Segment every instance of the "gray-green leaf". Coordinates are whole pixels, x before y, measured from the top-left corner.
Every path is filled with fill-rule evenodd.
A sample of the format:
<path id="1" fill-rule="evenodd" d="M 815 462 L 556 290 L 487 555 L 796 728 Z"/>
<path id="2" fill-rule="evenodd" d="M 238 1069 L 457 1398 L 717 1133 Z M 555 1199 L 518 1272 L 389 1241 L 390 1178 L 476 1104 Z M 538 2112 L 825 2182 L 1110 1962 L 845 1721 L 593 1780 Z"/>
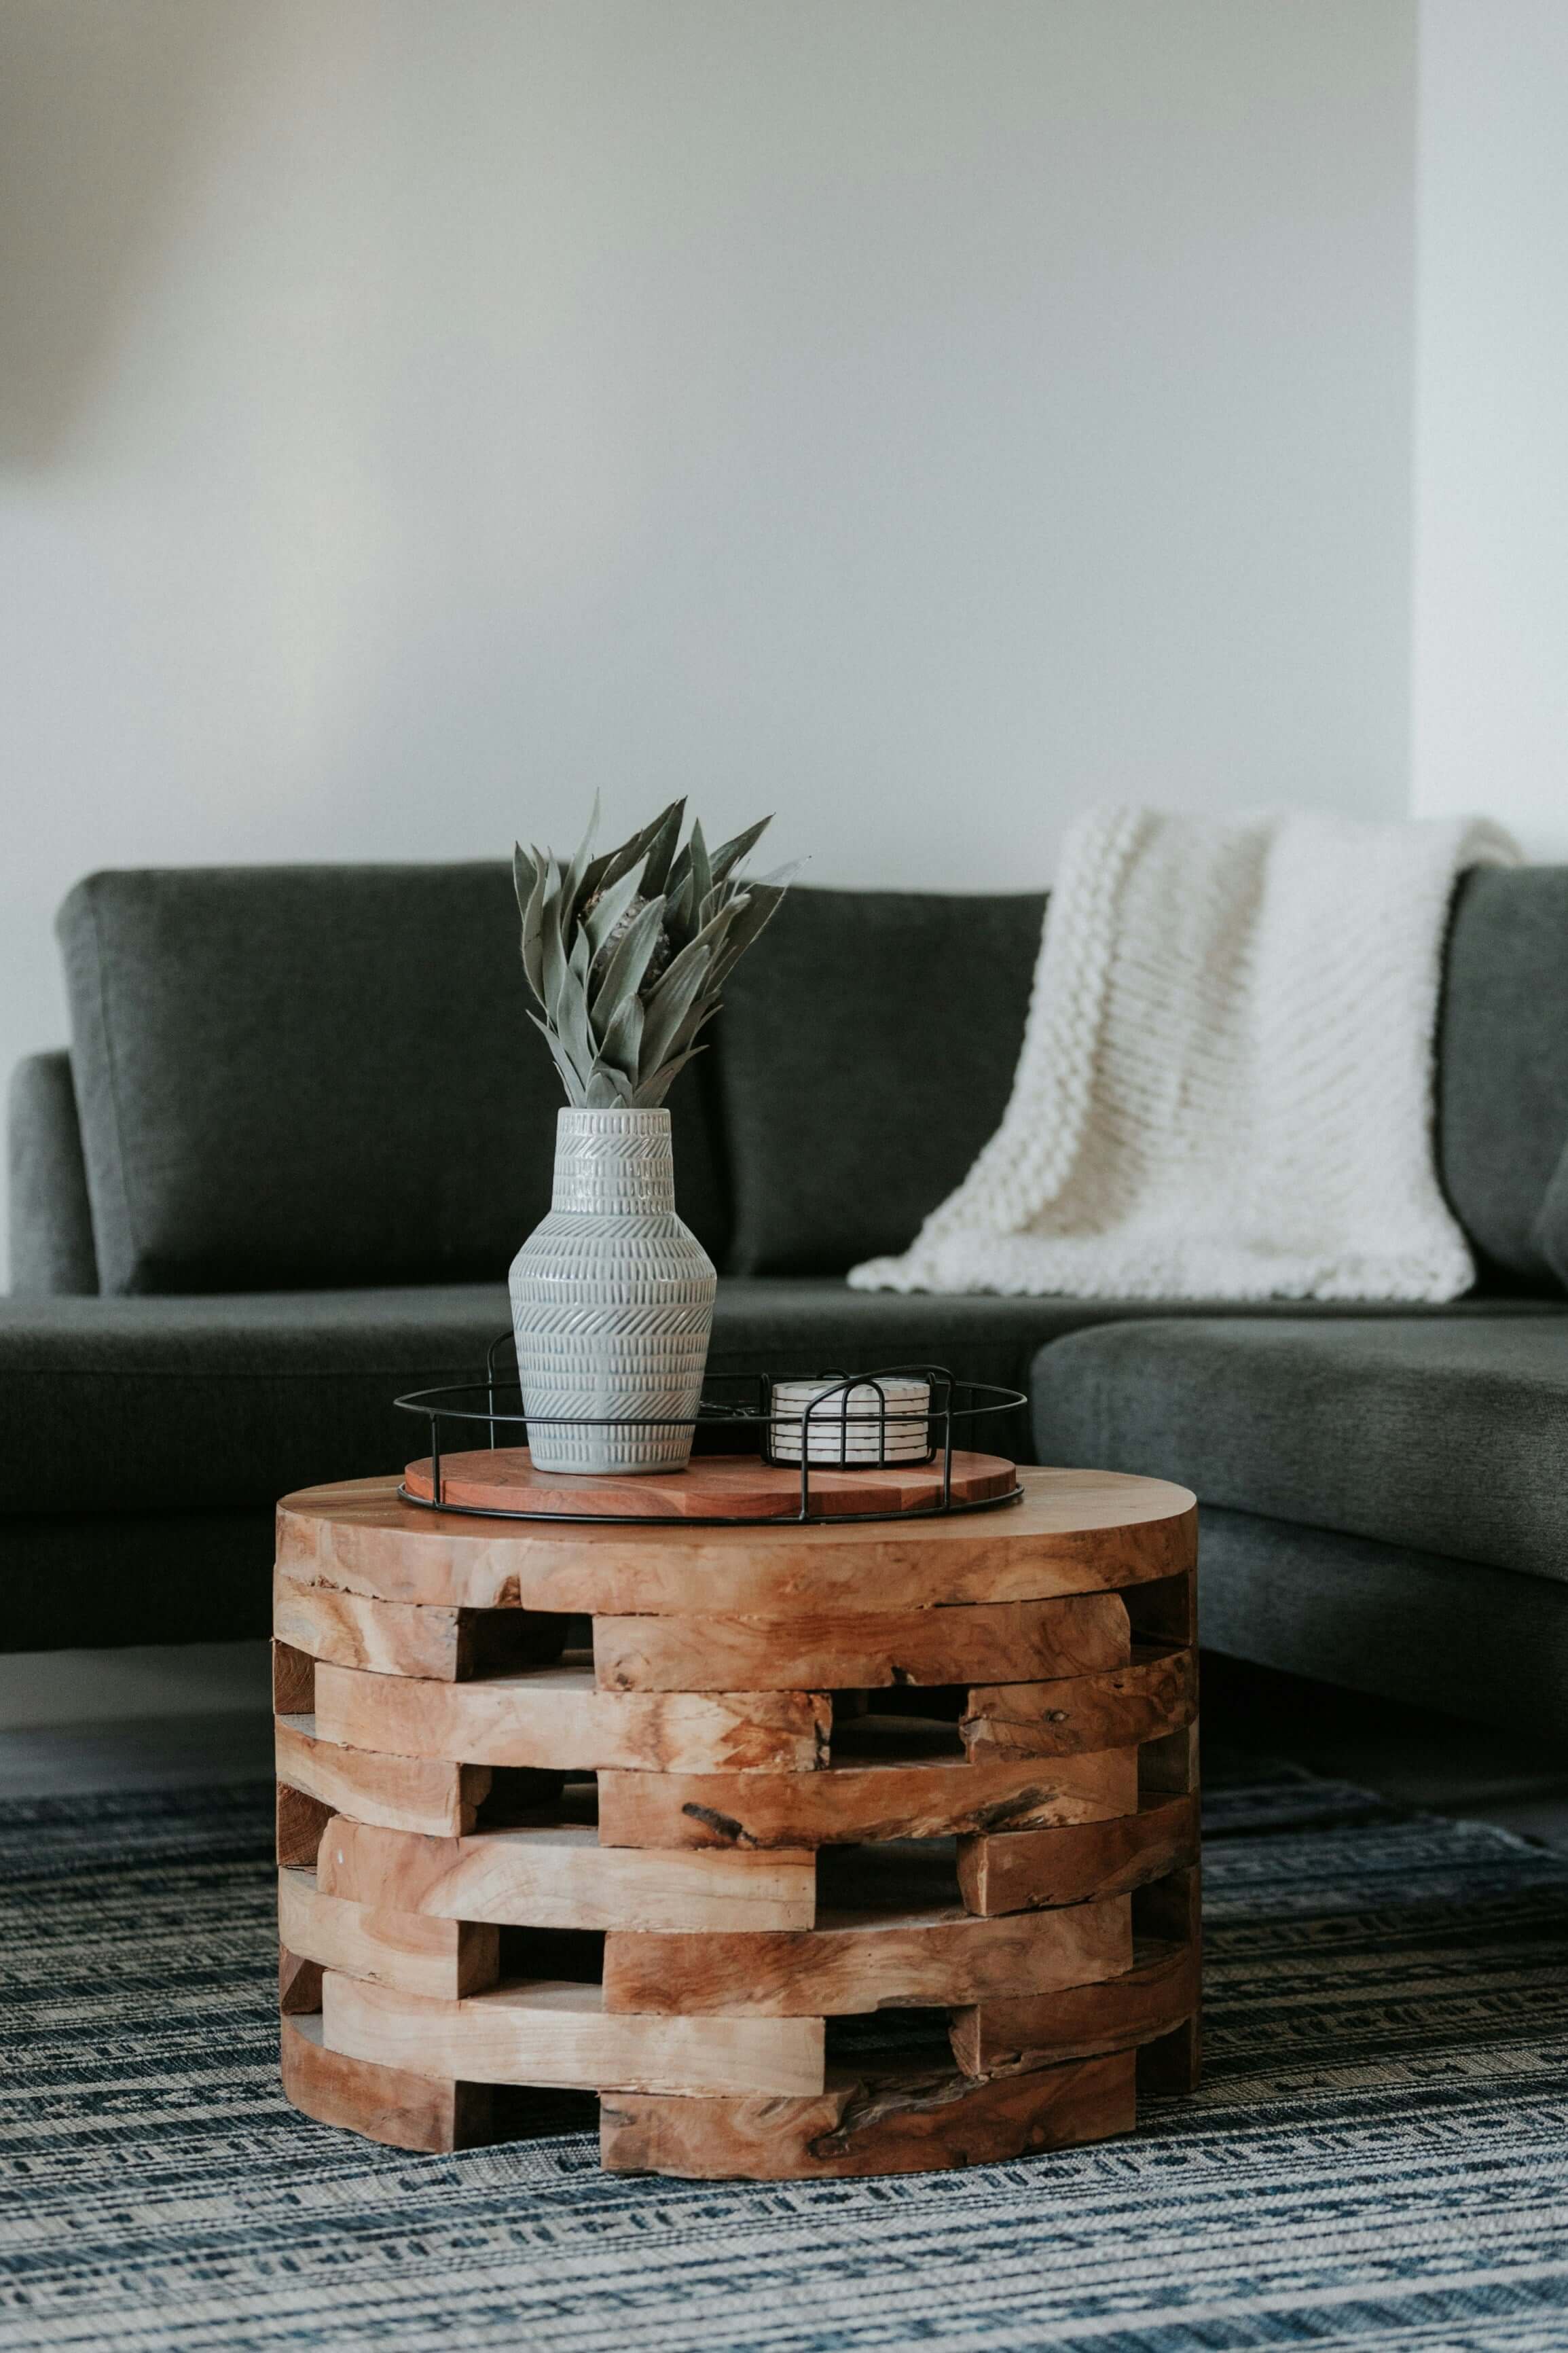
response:
<path id="1" fill-rule="evenodd" d="M 706 1050 L 705 1047 L 697 1047 L 663 1064 L 639 1085 L 632 1099 L 634 1106 L 639 1108 L 657 1107 L 662 1103 L 670 1083 L 683 1067 L 699 1054 Z"/>
<path id="2" fill-rule="evenodd" d="M 626 997 L 637 993 L 658 943 L 662 926 L 665 906 L 662 897 L 647 901 L 626 929 L 592 995 L 591 1010 L 596 1030 L 602 1038 L 615 1020 Z"/>
<path id="3" fill-rule="evenodd" d="M 640 878 L 635 866 L 615 881 L 603 886 L 595 902 L 586 910 L 584 920 L 593 954 L 596 957 L 625 913 L 638 894 Z"/>
<path id="4" fill-rule="evenodd" d="M 649 847 L 644 881 L 645 893 L 649 896 L 666 894 L 671 865 L 677 848 L 685 804 L 683 799 L 671 804 L 661 819 Z"/>
<path id="5" fill-rule="evenodd" d="M 711 863 L 712 879 L 715 883 L 723 880 L 754 846 L 772 821 L 771 814 L 721 845 L 712 855 Z"/>
<path id="6" fill-rule="evenodd" d="M 705 946 L 683 950 L 649 997 L 642 1039 L 643 1059 L 647 1067 L 656 1068 L 668 1053 L 690 1008 L 703 987 L 711 965 L 711 951 Z"/>

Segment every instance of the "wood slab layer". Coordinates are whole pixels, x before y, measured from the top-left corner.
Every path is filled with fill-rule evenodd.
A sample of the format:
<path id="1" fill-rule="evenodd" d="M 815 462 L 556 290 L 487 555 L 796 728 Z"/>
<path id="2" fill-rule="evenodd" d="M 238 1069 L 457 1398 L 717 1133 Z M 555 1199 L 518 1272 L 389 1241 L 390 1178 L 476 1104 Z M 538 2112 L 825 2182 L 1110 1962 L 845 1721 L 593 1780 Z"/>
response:
<path id="1" fill-rule="evenodd" d="M 601 2162 L 609 2171 L 653 2171 L 696 2179 L 830 2179 L 994 2163 L 1131 2131 L 1135 2122 L 1131 2058 L 1113 2055 L 973 2084 L 956 2073 L 905 2069 L 864 2077 L 836 2073 L 817 2099 L 747 2100 L 609 2094 L 601 2101 Z"/>
<path id="2" fill-rule="evenodd" d="M 320 1585 L 308 1585 L 277 1573 L 274 1579 L 274 1635 L 309 1658 L 382 1673 L 454 1681 L 479 1673 L 513 1670 L 558 1659 L 565 1641 L 566 1620 L 559 1614 L 520 1610 L 474 1610 L 380 1600 Z M 309 1713 L 312 1703 L 279 1696 L 274 1703 L 280 1713 Z"/>
<path id="3" fill-rule="evenodd" d="M 275 1636 L 271 1645 L 272 1706 L 276 1715 L 308 1715 L 313 1714 L 315 1660 L 307 1652 Z"/>
<path id="4" fill-rule="evenodd" d="M 289 1577 L 397 1601 L 473 1608 L 510 1607 L 595 1614 L 790 1613 L 827 1609 L 863 1611 L 871 1594 L 886 1609 L 1018 1600 L 1121 1587 L 1184 1572 L 1195 1560 L 1196 1507 L 1189 1490 L 1161 1481 L 1080 1471 L 1021 1470 L 1024 1501 L 989 1512 L 912 1522 L 726 1530 L 510 1524 L 438 1514 L 398 1500 L 396 1479 L 356 1480 L 286 1497 L 278 1511 L 278 1564 Z"/>
<path id="5" fill-rule="evenodd" d="M 1169 1578 L 1142 1583 L 1128 1603 L 1135 1642 L 1178 1648 L 1194 1647 L 1198 1642 L 1196 1577 L 1192 1569 Z"/>
<path id="6" fill-rule="evenodd" d="M 1200 1862 L 1174 1871 L 1136 1893 L 1131 1899 L 1138 1935 L 1181 1945 L 1191 1954 L 1194 1969 L 1200 1966 L 1202 1934 Z M 1143 2045 L 1139 2054 L 1139 2091 L 1162 2096 L 1195 2091 L 1201 2076 L 1202 2052 L 1201 2016 L 1194 2000 L 1193 2015 L 1174 2031 Z"/>
<path id="7" fill-rule="evenodd" d="M 994 1916 L 1037 1907 L 1078 1904 L 1095 1897 L 1126 1894 L 1195 1860 L 1198 1849 L 1197 1801 L 1190 1796 L 1147 1799 L 1139 1810 L 1108 1821 L 964 1837 L 958 1843 L 958 1876 L 966 1908 L 980 1916 Z"/>
<path id="8" fill-rule="evenodd" d="M 824 2087 L 824 2031 L 821 2017 L 610 2017 L 595 1985 L 544 1982 L 502 1988 L 462 2000 L 438 2001 L 329 1971 L 323 1977 L 324 2042 L 329 2049 L 381 2064 L 464 2081 L 741 2094 L 815 2095 Z"/>
<path id="9" fill-rule="evenodd" d="M 1141 1745 L 1138 1750 L 1140 1789 L 1148 1793 L 1196 1793 L 1201 1786 L 1199 1726 L 1195 1713 L 1190 1721 L 1173 1732 Z"/>
<path id="10" fill-rule="evenodd" d="M 598 1684 L 612 1690 L 744 1691 L 1027 1682 L 1045 1674 L 1077 1675 L 1129 1663 L 1131 1641 L 1126 1607 L 1118 1593 L 1103 1592 L 1030 1601 L 894 1611 L 796 1613 L 791 1616 L 599 1617 L 594 1620 L 594 1659 Z"/>
<path id="11" fill-rule="evenodd" d="M 479 1510 L 637 1519 L 799 1518 L 801 1498 L 800 1469 L 766 1463 L 757 1455 L 694 1455 L 684 1471 L 614 1476 L 547 1474 L 535 1470 L 527 1447 L 444 1453 L 441 1462 L 441 1502 Z M 813 1514 L 917 1511 L 932 1507 L 942 1500 L 943 1474 L 940 1464 L 836 1468 L 812 1463 L 808 1499 Z M 952 1500 L 967 1503 L 1005 1496 L 1017 1483 L 1014 1463 L 995 1455 L 955 1449 L 950 1479 Z M 403 1481 L 410 1494 L 428 1504 L 433 1495 L 431 1460 L 427 1458 L 407 1464 Z"/>
<path id="12" fill-rule="evenodd" d="M 321 2016 L 285 2016 L 281 2022 L 280 2061 L 284 2094 L 292 2105 L 320 2124 L 353 2130 L 384 2144 L 407 2150 L 438 2154 L 485 2144 L 491 2137 L 492 2100 L 489 2086 L 439 2080 L 409 2070 L 358 2060 L 325 2048 Z"/>
<path id="13" fill-rule="evenodd" d="M 404 1757 L 503 1767 L 588 1771 L 606 1767 L 665 1771 L 803 1772 L 825 1761 L 832 1706 L 824 1694 L 806 1692 L 728 1694 L 608 1693 L 596 1688 L 591 1666 L 570 1664 L 461 1683 L 386 1677 L 321 1663 L 316 1675 L 317 1737 Z M 346 1803 L 342 1810 L 361 1815 L 359 1807 Z"/>
<path id="14" fill-rule="evenodd" d="M 598 1778 L 598 1838 L 605 1847 L 791 1849 L 1100 1820 L 1132 1812 L 1138 1802 L 1138 1751 L 1131 1748 L 1064 1757 L 855 1766 L 833 1765 L 819 1773 L 688 1775 L 601 1770 Z"/>
<path id="15" fill-rule="evenodd" d="M 1201 2014 L 1195 2010 L 1173 2032 L 1142 2043 L 1137 2052 L 1137 2090 L 1142 2097 L 1166 2097 L 1190 2094 L 1200 2086 L 1203 2065 L 1203 2029 Z"/>
<path id="16" fill-rule="evenodd" d="M 321 1838 L 335 1810 L 331 1806 L 280 1779 L 276 1783 L 276 1860 L 279 1867 L 315 1869 Z"/>
<path id="17" fill-rule="evenodd" d="M 279 1927 L 281 1942 L 290 1952 L 329 1968 L 438 1998 L 456 1999 L 494 1985 L 499 1976 L 500 1941 L 498 1928 L 479 1923 L 392 1910 L 383 1904 L 352 1901 L 321 1889 L 315 1874 L 299 1869 L 279 1873 Z"/>
<path id="18" fill-rule="evenodd" d="M 1190 1651 L 1161 1651 L 1134 1657 L 1131 1665 L 1098 1673 L 1031 1683 L 1018 1683 L 972 1688 L 960 1729 L 971 1758 L 1056 1755 L 1124 1746 L 1159 1738 L 1190 1721 L 1196 1708 L 1196 1656 Z"/>
<path id="19" fill-rule="evenodd" d="M 279 1964 L 279 2002 L 280 2016 L 319 2013 L 321 2006 L 321 1965 L 291 1953 L 280 1942 Z"/>
<path id="20" fill-rule="evenodd" d="M 822 1915 L 815 1931 L 692 1937 L 612 1932 L 605 1946 L 604 2000 L 609 2012 L 766 2014 L 779 2016 L 857 2014 L 889 2007 L 964 2004 L 1003 1994 L 1036 1993 L 1112 1976 L 1131 1967 L 1133 1956 L 1129 1900 L 1125 1898 L 982 1920 L 957 1907 L 876 1915 Z"/>
<path id="21" fill-rule="evenodd" d="M 1129 2049 L 1173 2033 L 1196 2011 L 1200 1996 L 1198 1955 L 1194 1947 L 1162 1944 L 1140 1947 L 1133 1968 L 1118 1978 L 1038 1996 L 998 1999 L 952 2011 L 949 2036 L 958 2066 L 968 2076 L 980 2077 L 1109 2051 Z"/>
<path id="22" fill-rule="evenodd" d="M 320 1887 L 355 1905 L 392 1906 L 396 1913 L 435 1915 L 444 1924 L 463 1921 L 572 1929 L 642 1929 L 689 1933 L 809 1928 L 816 1917 L 816 1865 L 811 1854 L 692 1851 L 667 1852 L 600 1846 L 592 1828 L 504 1831 L 447 1840 L 371 1828 L 340 1815 L 330 1821 L 320 1849 Z"/>
<path id="23" fill-rule="evenodd" d="M 321 1736 L 315 1717 L 280 1717 L 275 1722 L 276 1767 L 280 1788 L 298 1793 L 322 1810 L 313 1831 L 317 1839 L 329 1813 L 348 1812 L 363 1821 L 433 1835 L 458 1835 L 473 1829 L 479 1807 L 490 1789 L 492 1775 L 488 1766 L 379 1752 L 363 1746 L 345 1746 Z M 279 1862 L 314 1862 L 284 1830 L 296 1820 L 279 1799 Z"/>

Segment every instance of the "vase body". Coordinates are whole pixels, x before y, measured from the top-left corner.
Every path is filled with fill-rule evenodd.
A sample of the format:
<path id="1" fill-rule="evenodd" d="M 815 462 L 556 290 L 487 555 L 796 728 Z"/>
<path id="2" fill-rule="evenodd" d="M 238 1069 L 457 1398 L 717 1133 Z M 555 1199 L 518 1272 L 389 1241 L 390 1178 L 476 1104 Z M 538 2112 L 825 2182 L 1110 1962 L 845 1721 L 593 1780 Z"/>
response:
<path id="1" fill-rule="evenodd" d="M 510 1285 L 519 1373 L 532 1461 L 543 1471 L 596 1475 L 683 1468 L 690 1451 L 692 1428 L 605 1428 L 604 1422 L 694 1417 L 700 1398 L 710 1333 L 717 1274 L 704 1250 L 676 1214 L 670 1122 L 667 1110 L 564 1110 L 559 1113 L 552 1209 L 513 1260 Z"/>

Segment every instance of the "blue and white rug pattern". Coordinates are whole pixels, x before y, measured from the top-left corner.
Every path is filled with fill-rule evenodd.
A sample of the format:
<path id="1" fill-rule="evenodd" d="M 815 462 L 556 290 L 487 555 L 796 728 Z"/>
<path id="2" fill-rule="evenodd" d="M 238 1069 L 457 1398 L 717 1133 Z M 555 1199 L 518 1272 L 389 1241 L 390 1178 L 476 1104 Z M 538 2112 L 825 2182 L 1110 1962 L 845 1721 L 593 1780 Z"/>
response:
<path id="1" fill-rule="evenodd" d="M 1196 2100 L 1148 2106 L 1134 2137 L 971 2172 L 774 2188 L 602 2177 L 587 2134 L 441 2158 L 408 2158 L 311 2125 L 282 2103 L 275 2073 L 273 1892 L 263 1790 L 0 1806 L 0 2337 L 5 2353 L 271 2353 L 271 2348 L 539 2348 L 541 2353 L 909 2353 L 925 2348 L 1163 2353 L 1349 2347 L 1426 2353 L 1558 2353 L 1568 2345 L 1568 1861 L 1488 1828 L 1402 1814 L 1355 1790 L 1286 1776 L 1211 1797 L 1206 1856 L 1208 2078 Z"/>

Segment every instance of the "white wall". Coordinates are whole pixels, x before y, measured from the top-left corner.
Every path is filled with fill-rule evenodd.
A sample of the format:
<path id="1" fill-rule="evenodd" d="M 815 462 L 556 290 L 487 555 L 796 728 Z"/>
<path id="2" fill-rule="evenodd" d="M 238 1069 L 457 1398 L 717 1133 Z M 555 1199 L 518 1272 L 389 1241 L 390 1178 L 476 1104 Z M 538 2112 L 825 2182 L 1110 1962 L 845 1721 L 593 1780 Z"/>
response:
<path id="1" fill-rule="evenodd" d="M 7 810 L 0 923 L 0 1062 L 65 1034 L 49 916 L 72 878 L 96 864 L 500 853 L 517 828 L 563 840 L 596 786 L 620 823 L 685 786 L 721 828 L 775 807 L 777 855 L 809 855 L 808 880 L 947 886 L 1038 883 L 1071 813 L 1109 796 L 1211 807 L 1280 797 L 1396 813 L 1406 790 L 1414 0 L 9 0 L 0 17 L 0 200 L 8 234 L 0 290 L 16 360 L 0 426 L 0 631 Z"/>
<path id="2" fill-rule="evenodd" d="M 1532 856 L 1568 858 L 1568 6 L 1563 0 L 1511 0 L 1500 13 L 1466 0 L 1423 0 L 1420 30 L 1413 772 L 1413 807 L 1435 815 L 1480 806 L 1511 824 Z"/>

